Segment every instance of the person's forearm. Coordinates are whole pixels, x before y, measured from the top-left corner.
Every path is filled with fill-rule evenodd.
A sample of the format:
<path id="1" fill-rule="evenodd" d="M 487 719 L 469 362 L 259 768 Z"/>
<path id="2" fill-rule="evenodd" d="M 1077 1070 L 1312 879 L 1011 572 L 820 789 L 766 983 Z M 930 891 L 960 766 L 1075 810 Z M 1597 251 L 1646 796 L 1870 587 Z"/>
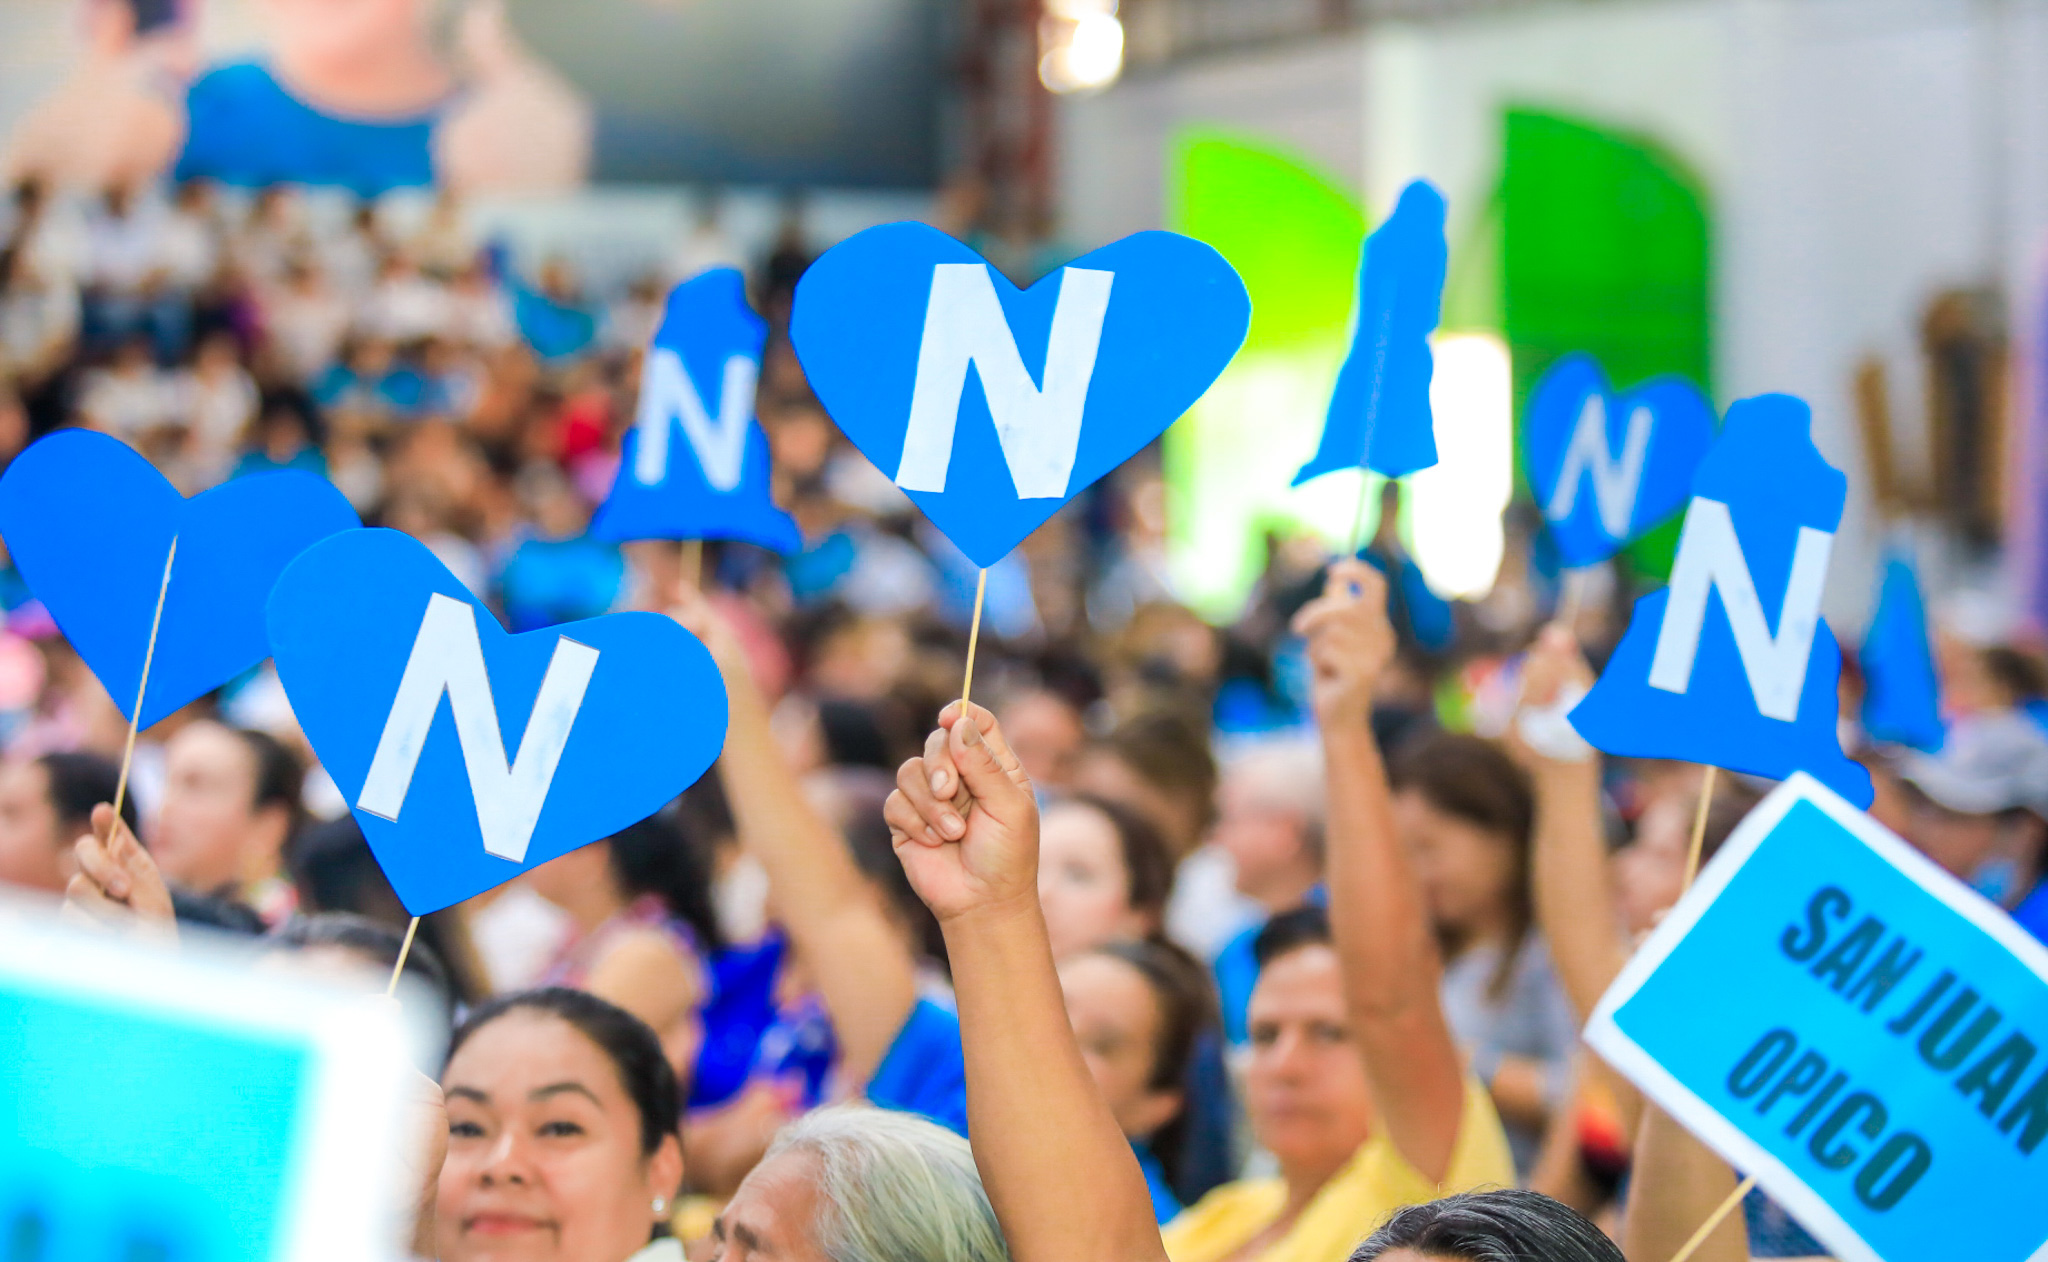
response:
<path id="1" fill-rule="evenodd" d="M 1396 833 L 1385 771 L 1368 725 L 1361 719 L 1354 723 L 1325 722 L 1323 741 L 1326 761 L 1328 882 L 1332 920 L 1356 1042 L 1364 1058 L 1377 1109 L 1398 1146 L 1416 1168 L 1433 1179 L 1441 1179 L 1448 1168 L 1463 1107 L 1463 1071 L 1439 1000 L 1441 965 L 1419 883 Z"/>
<path id="2" fill-rule="evenodd" d="M 1583 1024 L 1624 963 L 1600 815 L 1598 762 L 1590 759 L 1583 764 L 1540 764 L 1533 776 L 1536 803 L 1532 876 L 1538 925 L 1548 942 L 1557 974 L 1578 1021 Z"/>
<path id="3" fill-rule="evenodd" d="M 773 738 L 766 703 L 749 678 L 731 670 L 727 674 L 729 709 L 727 737 L 719 767 L 741 841 L 766 870 L 779 920 L 815 980 L 839 1041 L 844 1082 L 863 1087 L 916 1004 L 915 962 L 903 940 L 878 905 L 837 831 L 811 805 Z"/>
<path id="4" fill-rule="evenodd" d="M 1629 1262 L 1667 1262 L 1727 1199 L 1738 1184 L 1729 1166 L 1661 1110 L 1648 1107 L 1644 1112 L 1633 1159 L 1630 1188 L 1625 1217 L 1624 1253 Z M 1738 1205 L 1692 1256 L 1691 1262 L 1750 1262 L 1749 1244 L 1744 1216 Z"/>
<path id="5" fill-rule="evenodd" d="M 1033 902 L 991 908 L 945 923 L 944 930 L 957 998 L 965 1060 L 969 1133 L 978 1167 L 1015 1262 L 1156 1262 L 1165 1255 L 1146 1187 L 1131 1148 L 1102 1099 L 1074 1040 L 1039 907 Z"/>

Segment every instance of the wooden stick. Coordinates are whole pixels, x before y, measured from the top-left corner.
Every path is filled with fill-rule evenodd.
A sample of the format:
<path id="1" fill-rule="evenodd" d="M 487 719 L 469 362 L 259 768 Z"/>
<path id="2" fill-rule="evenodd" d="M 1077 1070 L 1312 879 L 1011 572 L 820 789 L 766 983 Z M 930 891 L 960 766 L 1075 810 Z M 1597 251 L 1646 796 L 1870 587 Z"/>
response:
<path id="1" fill-rule="evenodd" d="M 987 571 L 984 567 L 979 572 L 964 673 L 961 700 L 962 716 L 966 713 L 970 695 L 977 650 L 979 629 L 982 617 L 986 586 Z"/>
<path id="2" fill-rule="evenodd" d="M 1352 525 L 1346 557 L 1355 559 L 1365 542 L 1362 538 L 1363 525 L 1368 499 L 1372 485 L 1370 472 L 1361 466 L 1361 487 Z"/>
<path id="3" fill-rule="evenodd" d="M 387 987 L 386 997 L 393 997 L 420 923 L 420 916 L 412 916 Z"/>
<path id="4" fill-rule="evenodd" d="M 691 539 L 679 541 L 678 550 L 680 565 L 679 581 L 687 587 L 700 587 L 702 579 L 703 545 L 702 540 Z"/>
<path id="5" fill-rule="evenodd" d="M 178 538 L 174 536 L 167 556 L 146 650 L 141 679 L 126 736 L 124 751 L 117 778 L 117 786 L 112 805 L 112 821 L 106 843 L 111 846 L 114 830 L 118 828 L 125 799 L 146 691 L 178 543 Z"/>
<path id="6" fill-rule="evenodd" d="M 1696 1232 L 1686 1241 L 1672 1258 L 1670 1262 L 1687 1262 L 1755 1186 L 1756 1178 L 1752 1175 L 1742 1180 L 1733 1191 L 1709 1216 Z"/>
<path id="7" fill-rule="evenodd" d="M 1703 842 L 1718 771 L 1717 767 L 1709 765 L 1704 770 L 1682 889 L 1689 889 L 1699 869 L 1703 847 Z"/>

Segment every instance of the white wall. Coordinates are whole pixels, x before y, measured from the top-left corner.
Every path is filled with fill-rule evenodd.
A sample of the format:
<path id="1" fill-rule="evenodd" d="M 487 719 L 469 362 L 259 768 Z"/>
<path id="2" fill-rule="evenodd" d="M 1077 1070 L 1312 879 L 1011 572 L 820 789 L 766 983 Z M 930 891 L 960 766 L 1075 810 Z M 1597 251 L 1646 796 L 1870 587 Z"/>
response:
<path id="1" fill-rule="evenodd" d="M 1850 474 L 1851 498 L 1832 572 L 1827 615 L 1853 634 L 1869 613 L 1880 526 L 1870 513 L 1851 388 L 1855 362 L 1869 352 L 1886 358 L 1901 444 L 1911 451 L 1923 433 L 1918 323 L 1927 300 L 1946 287 L 1995 283 L 2023 295 L 2048 225 L 2048 0 L 1614 0 L 1596 5 L 1561 3 L 1441 21 L 1378 24 L 1359 37 L 1187 68 L 1066 106 L 1068 228 L 1085 241 L 1129 231 L 1158 206 L 1128 185 L 1161 169 L 1160 142 L 1180 122 L 1223 121 L 1320 142 L 1333 169 L 1348 135 L 1358 137 L 1357 186 L 1381 209 L 1408 177 L 1430 175 L 1452 200 L 1454 243 L 1498 181 L 1501 111 L 1512 104 L 1548 109 L 1651 135 L 1698 170 L 1712 191 L 1716 257 L 1715 390 L 1720 402 L 1774 389 L 1799 394 L 1814 407 L 1816 440 L 1826 458 Z M 1352 133 L 1327 118 L 1348 94 L 1362 112 Z"/>

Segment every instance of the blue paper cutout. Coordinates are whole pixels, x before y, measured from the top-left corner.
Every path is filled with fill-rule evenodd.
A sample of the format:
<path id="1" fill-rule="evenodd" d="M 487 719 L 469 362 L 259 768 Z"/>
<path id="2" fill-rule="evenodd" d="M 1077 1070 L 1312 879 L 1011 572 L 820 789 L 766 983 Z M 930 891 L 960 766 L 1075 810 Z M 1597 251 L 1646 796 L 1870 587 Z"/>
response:
<path id="1" fill-rule="evenodd" d="M 361 523 L 341 492 L 323 478 L 301 471 L 268 472 L 234 479 L 187 500 L 144 457 L 116 438 L 88 430 L 63 430 L 32 444 L 0 474 L 0 536 L 26 583 L 126 717 L 133 719 L 160 593 L 164 605 L 139 722 L 146 728 L 270 656 L 263 608 L 279 572 L 307 546 Z M 162 580 L 175 536 L 177 549 L 167 593 Z"/>
<path id="2" fill-rule="evenodd" d="M 643 367 L 638 415 L 624 441 L 620 467 L 608 497 L 592 521 L 590 534 L 613 541 L 652 539 L 737 539 L 787 554 L 802 546 L 795 522 L 772 503 L 768 441 L 755 417 L 754 396 L 768 327 L 747 305 L 742 274 L 732 268 L 717 268 L 673 288 Z"/>
<path id="3" fill-rule="evenodd" d="M 1811 442 L 1808 405 L 1788 395 L 1766 395 L 1733 404 L 1720 437 L 1699 466 L 1670 586 L 1639 599 L 1623 639 L 1596 684 L 1568 717 L 1585 740 L 1611 755 L 1681 759 L 1780 780 L 1802 769 L 1862 807 L 1873 798 L 1869 773 L 1842 753 L 1837 732 L 1840 647 L 1818 611 L 1828 553 L 1846 501 L 1846 478 L 1824 462 Z M 1747 650 L 1738 648 L 1737 627 L 1746 628 Z M 1681 605 L 1668 626 L 1666 614 L 1675 600 Z"/>
<path id="4" fill-rule="evenodd" d="M 483 892 L 551 858 L 614 833 L 660 809 L 704 773 L 722 748 L 727 712 L 722 680 L 709 653 L 693 635 L 658 613 L 619 613 L 511 636 L 423 544 L 394 530 L 353 530 L 312 547 L 287 569 L 271 598 L 268 620 L 279 676 L 305 734 L 352 809 L 381 868 L 409 912 L 421 915 Z M 410 696 L 432 704 L 399 704 L 408 669 L 418 670 Z M 476 684 L 479 670 L 487 674 L 488 707 Z M 560 756 L 549 777 L 546 754 L 552 744 Z"/>
<path id="5" fill-rule="evenodd" d="M 1866 631 L 1860 655 L 1866 685 L 1861 717 L 1866 734 L 1874 741 L 1899 744 L 1927 752 L 1939 750 L 1946 737 L 1938 702 L 1938 685 L 1924 604 L 1914 567 L 1903 554 L 1895 554 L 1887 560 L 1877 609 Z"/>
<path id="6" fill-rule="evenodd" d="M 1391 215 L 1366 240 L 1361 258 L 1352 346 L 1337 377 L 1318 451 L 1294 476 L 1293 486 L 1336 470 L 1363 467 L 1395 479 L 1437 463 L 1429 393 L 1434 360 L 1427 338 L 1438 326 L 1447 264 L 1444 197 L 1431 183 L 1416 179 L 1403 190 Z"/>
<path id="7" fill-rule="evenodd" d="M 1097 249 L 1021 292 L 972 250 L 925 224 L 901 223 L 868 229 L 829 250 L 806 272 L 796 289 L 790 336 L 812 387 L 840 428 L 979 567 L 991 566 L 1075 495 L 1151 442 L 1194 403 L 1234 357 L 1250 325 L 1250 298 L 1233 269 L 1212 247 L 1174 233 L 1146 231 Z"/>
<path id="8" fill-rule="evenodd" d="M 1577 351 L 1558 360 L 1535 385 L 1526 415 L 1524 434 L 1527 477 L 1565 567 L 1581 567 L 1602 561 L 1685 507 L 1698 465 L 1715 438 L 1715 411 L 1699 389 L 1681 376 L 1660 376 L 1624 392 L 1616 392 L 1594 357 Z"/>

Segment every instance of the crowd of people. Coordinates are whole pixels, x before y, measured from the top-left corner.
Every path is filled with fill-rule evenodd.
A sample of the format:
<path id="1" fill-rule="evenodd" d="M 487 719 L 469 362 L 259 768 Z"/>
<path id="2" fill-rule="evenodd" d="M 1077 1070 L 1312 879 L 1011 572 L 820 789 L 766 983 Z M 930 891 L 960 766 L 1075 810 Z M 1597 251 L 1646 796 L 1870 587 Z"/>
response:
<path id="1" fill-rule="evenodd" d="M 0 224 L 0 456 L 59 426 L 88 425 L 131 441 L 188 493 L 252 470 L 299 467 L 330 476 L 367 520 L 416 535 L 516 631 L 630 607 L 670 613 L 712 649 L 729 692 L 728 739 L 716 769 L 657 815 L 424 921 L 404 966 L 447 1038 L 422 1054 L 424 1150 L 413 1249 L 441 1259 L 1141 1259 L 1212 1262 L 1444 1258 L 1665 1262 L 1733 1190 L 1738 1177 L 1581 1048 L 1577 1031 L 1627 955 L 1688 882 L 1700 768 L 1603 758 L 1524 719 L 1576 694 L 1616 638 L 1635 579 L 1624 565 L 1560 622 L 1555 568 L 1522 520 L 1494 593 L 1476 606 L 1435 599 L 1401 546 L 1397 490 L 1361 560 L 1278 535 L 1243 617 L 1218 629 L 1174 601 L 1164 562 L 1166 491 L 1156 451 L 1136 457 L 991 572 L 972 697 L 959 698 L 976 573 L 837 432 L 806 388 L 783 327 L 808 252 L 794 220 L 766 259 L 739 260 L 700 223 L 669 271 L 745 261 L 771 332 L 758 401 L 781 501 L 805 532 L 796 556 L 714 542 L 692 566 L 668 542 L 611 546 L 584 533 L 614 471 L 668 274 L 602 301 L 557 260 L 526 279 L 444 199 L 400 237 L 369 203 L 316 225 L 288 188 L 235 199 L 194 183 L 69 204 L 25 185 Z M 127 724 L 13 573 L 0 576 L 0 880 L 127 931 L 245 934 L 292 966 L 392 969 L 408 920 L 264 667 L 142 734 L 120 820 L 112 810 Z M 1854 668 L 1843 684 L 1845 742 L 1878 780 L 1875 816 L 2040 932 L 2048 928 L 2048 756 L 2040 660 L 1963 619 L 1937 636 L 1950 739 L 1937 755 L 1874 746 L 1857 735 Z M 1755 1193 L 1695 1258 L 1804 1257 L 1824 1250 Z M 1763 788 L 1723 775 L 1704 813 L 1708 854 Z"/>

